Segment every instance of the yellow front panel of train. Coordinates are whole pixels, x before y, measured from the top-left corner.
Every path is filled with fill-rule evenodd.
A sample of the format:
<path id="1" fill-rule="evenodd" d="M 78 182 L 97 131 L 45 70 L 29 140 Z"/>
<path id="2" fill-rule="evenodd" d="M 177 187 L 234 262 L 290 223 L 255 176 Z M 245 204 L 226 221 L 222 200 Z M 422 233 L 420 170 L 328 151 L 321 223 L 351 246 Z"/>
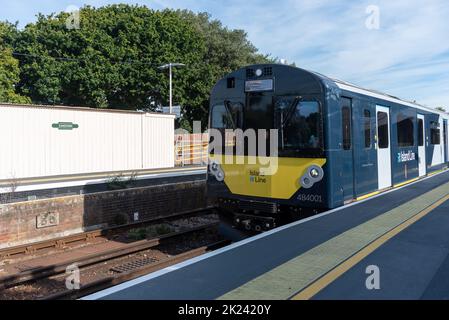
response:
<path id="1" fill-rule="evenodd" d="M 225 176 L 224 182 L 231 192 L 238 195 L 282 199 L 289 199 L 301 188 L 300 179 L 305 173 L 310 166 L 314 165 L 322 168 L 326 162 L 326 159 L 294 158 L 276 158 L 260 157 L 211 155 L 211 161 L 215 161 L 220 164 Z"/>

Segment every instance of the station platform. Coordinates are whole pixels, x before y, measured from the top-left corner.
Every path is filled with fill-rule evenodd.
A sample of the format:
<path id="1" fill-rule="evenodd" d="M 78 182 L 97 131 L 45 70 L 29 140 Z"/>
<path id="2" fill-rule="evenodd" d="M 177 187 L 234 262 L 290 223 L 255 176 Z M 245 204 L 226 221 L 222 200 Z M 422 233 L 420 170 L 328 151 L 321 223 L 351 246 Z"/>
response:
<path id="1" fill-rule="evenodd" d="M 248 300 L 362 299 L 449 299 L 449 172 L 445 171 L 410 184 L 314 217 L 287 225 L 242 241 L 219 250 L 85 297 L 86 300 L 100 299 L 115 300 L 129 299 L 170 300 L 194 300 L 201 299 Z M 374 275 L 377 283 L 375 288 L 367 284 Z"/>
<path id="2" fill-rule="evenodd" d="M 52 198 L 65 196 L 94 193 L 108 191 L 110 181 L 116 177 L 125 180 L 132 178 L 133 187 L 143 187 L 171 183 L 176 183 L 197 181 L 206 179 L 206 166 L 194 165 L 189 166 L 169 168 L 126 171 L 104 172 L 96 173 L 68 175 L 34 178 L 20 179 L 14 180 L 14 191 L 10 197 L 2 197 L 8 200 L 2 203 Z M 12 180 L 0 180 L 0 194 L 10 192 Z"/>

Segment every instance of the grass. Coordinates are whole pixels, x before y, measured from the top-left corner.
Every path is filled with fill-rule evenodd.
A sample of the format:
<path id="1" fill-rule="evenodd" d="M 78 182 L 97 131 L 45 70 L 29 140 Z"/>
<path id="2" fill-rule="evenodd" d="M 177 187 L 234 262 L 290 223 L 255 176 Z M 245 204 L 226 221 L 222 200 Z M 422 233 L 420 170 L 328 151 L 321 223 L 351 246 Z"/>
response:
<path id="1" fill-rule="evenodd" d="M 175 230 L 173 227 L 167 224 L 157 224 L 159 225 L 155 225 L 144 228 L 139 228 L 133 229 L 128 232 L 127 237 L 132 240 L 138 241 L 139 240 L 143 240 L 148 238 L 152 238 L 160 236 L 174 232 Z"/>

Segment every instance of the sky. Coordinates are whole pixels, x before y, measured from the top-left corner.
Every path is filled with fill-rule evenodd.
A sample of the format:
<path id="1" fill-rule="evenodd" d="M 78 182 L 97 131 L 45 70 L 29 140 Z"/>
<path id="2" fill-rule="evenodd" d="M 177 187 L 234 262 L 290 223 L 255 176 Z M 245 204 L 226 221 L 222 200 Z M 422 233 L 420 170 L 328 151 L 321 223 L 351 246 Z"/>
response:
<path id="1" fill-rule="evenodd" d="M 232 29 L 244 29 L 248 34 L 249 40 L 263 53 L 295 63 L 298 67 L 319 72 L 328 76 L 351 82 L 361 86 L 382 91 L 409 100 L 413 100 L 431 107 L 444 106 L 449 112 L 449 1 L 445 0 L 361 0 L 357 1 L 329 0 L 226 0 L 124 0 L 120 1 L 104 0 L 91 1 L 87 0 L 0 0 L 0 20 L 18 21 L 20 27 L 34 21 L 37 13 L 49 14 L 53 12 L 64 11 L 71 6 L 81 7 L 86 4 L 96 7 L 116 3 L 142 4 L 154 9 L 175 8 L 189 9 L 195 12 L 209 12 L 213 18 L 221 20 L 223 24 Z"/>

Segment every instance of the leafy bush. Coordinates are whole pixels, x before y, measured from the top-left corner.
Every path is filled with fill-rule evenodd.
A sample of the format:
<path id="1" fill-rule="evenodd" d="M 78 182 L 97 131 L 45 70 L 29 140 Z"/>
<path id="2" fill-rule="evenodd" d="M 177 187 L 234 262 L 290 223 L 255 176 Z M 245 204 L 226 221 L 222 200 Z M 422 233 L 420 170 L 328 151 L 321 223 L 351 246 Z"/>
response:
<path id="1" fill-rule="evenodd" d="M 107 182 L 107 186 L 108 190 L 119 190 L 123 189 L 132 188 L 135 184 L 137 173 L 133 172 L 129 178 L 124 178 L 122 173 L 110 178 Z"/>
<path id="2" fill-rule="evenodd" d="M 175 231 L 173 227 L 167 224 L 156 224 L 158 225 L 154 225 L 144 228 L 139 228 L 133 229 L 128 232 L 128 238 L 136 241 L 141 240 L 148 238 L 152 238 L 161 236 Z"/>

